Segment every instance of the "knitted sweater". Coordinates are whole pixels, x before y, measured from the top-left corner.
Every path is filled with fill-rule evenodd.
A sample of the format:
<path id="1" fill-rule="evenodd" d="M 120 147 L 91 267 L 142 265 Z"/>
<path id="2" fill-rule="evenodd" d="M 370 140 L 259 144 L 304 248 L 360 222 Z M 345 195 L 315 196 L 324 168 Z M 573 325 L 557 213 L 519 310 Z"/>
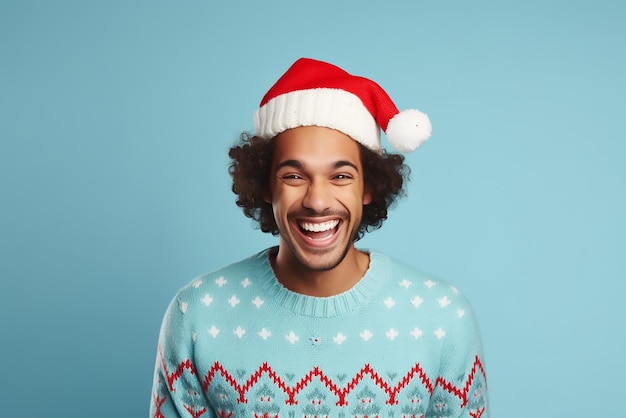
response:
<path id="1" fill-rule="evenodd" d="M 475 320 L 467 301 L 456 288 L 380 253 L 370 252 L 370 263 L 367 273 L 352 289 L 337 296 L 322 298 L 301 295 L 288 290 L 277 281 L 269 261 L 269 249 L 212 273 L 201 276 L 179 291 L 167 310 L 160 333 L 150 411 L 151 417 L 455 417 L 488 417 L 487 390 L 480 338 Z"/>

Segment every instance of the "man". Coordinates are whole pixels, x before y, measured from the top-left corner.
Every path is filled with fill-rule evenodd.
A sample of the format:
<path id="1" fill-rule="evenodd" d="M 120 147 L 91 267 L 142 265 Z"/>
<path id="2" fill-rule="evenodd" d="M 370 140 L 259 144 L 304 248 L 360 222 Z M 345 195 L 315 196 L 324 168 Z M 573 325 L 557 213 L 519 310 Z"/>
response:
<path id="1" fill-rule="evenodd" d="M 427 116 L 416 110 L 399 112 L 382 88 L 369 79 L 354 76 L 331 64 L 300 58 L 268 91 L 255 115 L 256 134 L 230 149 L 233 189 L 245 214 L 259 222 L 262 231 L 279 235 L 279 245 L 197 279 L 181 290 L 170 304 L 161 328 L 151 405 L 151 417 L 488 417 L 487 390 L 480 339 L 472 310 L 458 290 L 384 254 L 355 248 L 355 242 L 369 229 L 380 227 L 396 197 L 402 194 L 406 169 L 401 155 L 385 153 L 380 146 L 380 129 L 385 131 L 388 141 L 399 151 L 412 151 L 431 135 Z"/>

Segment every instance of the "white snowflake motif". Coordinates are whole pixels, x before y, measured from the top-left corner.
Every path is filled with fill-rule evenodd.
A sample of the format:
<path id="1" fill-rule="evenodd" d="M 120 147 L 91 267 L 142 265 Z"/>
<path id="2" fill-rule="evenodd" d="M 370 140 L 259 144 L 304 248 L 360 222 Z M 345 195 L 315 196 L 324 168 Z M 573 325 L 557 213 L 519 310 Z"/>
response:
<path id="1" fill-rule="evenodd" d="M 290 332 L 287 336 L 286 334 L 286 338 L 292 345 L 299 341 L 299 337 L 292 331 L 290 331 Z"/>
<path id="2" fill-rule="evenodd" d="M 262 328 L 260 332 L 258 332 L 258 334 L 262 339 L 266 340 L 271 336 L 271 332 L 266 329 L 267 328 Z"/>
<path id="3" fill-rule="evenodd" d="M 396 303 L 394 299 L 390 297 L 389 297 L 384 300 L 384 303 L 388 309 L 392 308 L 395 304 Z"/>
<path id="4" fill-rule="evenodd" d="M 394 329 L 392 328 L 388 330 L 385 335 L 386 335 L 387 338 L 391 340 L 393 340 L 400 334 Z"/>
<path id="5" fill-rule="evenodd" d="M 195 342 L 197 338 L 197 334 L 194 332 L 193 331 L 191 337 L 193 342 L 194 341 Z"/>
<path id="6" fill-rule="evenodd" d="M 246 332 L 241 326 L 239 326 L 233 331 L 236 336 L 241 339 Z"/>
<path id="7" fill-rule="evenodd" d="M 202 280 L 198 279 L 199 280 L 195 280 L 192 285 L 195 288 L 197 288 L 203 283 Z"/>
<path id="8" fill-rule="evenodd" d="M 219 287 L 223 287 L 227 282 L 227 280 L 222 276 L 215 280 L 215 282 L 218 286 Z"/>
<path id="9" fill-rule="evenodd" d="M 264 301 L 258 296 L 251 302 L 258 308 L 260 308 L 264 303 Z"/>
<path id="10" fill-rule="evenodd" d="M 212 303 L 213 299 L 209 294 L 205 294 L 201 300 L 206 306 L 208 306 Z"/>
<path id="11" fill-rule="evenodd" d="M 437 339 L 439 339 L 443 338 L 446 334 L 444 330 L 440 328 L 438 328 L 438 329 L 434 331 L 434 333 Z"/>
<path id="12" fill-rule="evenodd" d="M 458 317 L 461 318 L 465 315 L 465 311 L 462 309 L 458 309 L 456 312 Z"/>
<path id="13" fill-rule="evenodd" d="M 438 303 L 442 308 L 447 306 L 451 303 L 450 299 L 446 296 L 444 296 L 438 299 L 437 300 Z"/>
<path id="14" fill-rule="evenodd" d="M 241 302 L 240 301 L 236 296 L 237 295 L 232 295 L 231 298 L 228 299 L 228 303 L 233 307 L 234 307 Z"/>
<path id="15" fill-rule="evenodd" d="M 214 324 L 210 329 L 207 330 L 208 333 L 214 338 L 216 338 L 220 331 Z"/>
<path id="16" fill-rule="evenodd" d="M 333 340 L 336 344 L 341 345 L 347 338 L 345 335 L 340 332 L 334 337 L 333 336 Z"/>
<path id="17" fill-rule="evenodd" d="M 405 288 L 407 289 L 411 286 L 412 282 L 406 279 L 403 279 L 399 284 L 400 286 Z"/>
<path id="18" fill-rule="evenodd" d="M 185 314 L 188 308 L 188 303 L 183 301 L 179 303 L 179 308 L 182 313 Z"/>
<path id="19" fill-rule="evenodd" d="M 411 303 L 417 308 L 418 307 L 423 303 L 423 299 L 419 296 L 416 295 L 415 297 L 411 299 Z"/>
<path id="20" fill-rule="evenodd" d="M 359 334 L 361 338 L 365 341 L 367 341 L 373 337 L 373 335 L 370 331 L 366 329 L 367 330 L 365 330 Z"/>
<path id="21" fill-rule="evenodd" d="M 411 331 L 411 335 L 417 340 L 418 339 L 423 335 L 423 331 L 417 327 Z"/>
<path id="22" fill-rule="evenodd" d="M 249 278 L 246 277 L 241 283 L 241 284 L 244 288 L 248 287 L 252 283 Z"/>
<path id="23" fill-rule="evenodd" d="M 456 286 L 450 285 L 450 289 L 452 290 L 454 294 L 458 294 L 459 292 L 458 288 L 454 287 Z"/>
<path id="24" fill-rule="evenodd" d="M 435 286 L 436 284 L 435 282 L 429 279 L 424 282 L 424 285 L 428 287 L 429 289 Z"/>

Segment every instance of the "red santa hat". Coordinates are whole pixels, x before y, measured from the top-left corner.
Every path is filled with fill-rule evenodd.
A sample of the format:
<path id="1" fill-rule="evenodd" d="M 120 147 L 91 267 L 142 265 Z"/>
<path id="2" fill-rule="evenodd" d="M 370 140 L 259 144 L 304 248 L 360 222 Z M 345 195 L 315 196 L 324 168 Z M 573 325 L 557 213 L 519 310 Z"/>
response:
<path id="1" fill-rule="evenodd" d="M 270 139 L 288 129 L 303 126 L 320 126 L 335 129 L 342 132 L 370 149 L 381 152 L 380 129 L 384 131 L 390 144 L 398 151 L 409 152 L 414 150 L 430 137 L 432 128 L 427 115 L 415 109 L 411 109 L 400 112 L 385 91 L 375 82 L 366 78 L 352 75 L 338 67 L 328 63 L 306 58 L 300 58 L 287 71 L 270 89 L 263 98 L 254 116 L 255 129 L 258 137 Z"/>

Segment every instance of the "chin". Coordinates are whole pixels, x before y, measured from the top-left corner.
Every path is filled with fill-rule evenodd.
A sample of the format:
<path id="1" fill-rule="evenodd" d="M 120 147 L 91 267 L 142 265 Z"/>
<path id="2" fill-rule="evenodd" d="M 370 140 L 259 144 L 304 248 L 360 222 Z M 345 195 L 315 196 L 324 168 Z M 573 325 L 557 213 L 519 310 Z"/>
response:
<path id="1" fill-rule="evenodd" d="M 305 251 L 304 249 L 298 248 L 290 242 L 288 246 L 290 250 L 295 257 L 297 261 L 302 267 L 311 271 L 320 272 L 328 271 L 333 269 L 340 265 L 351 249 L 353 241 L 350 240 L 346 243 L 330 249 L 323 249 L 315 251 Z"/>
<path id="2" fill-rule="evenodd" d="M 299 260 L 302 265 L 306 268 L 311 271 L 319 272 L 323 272 L 332 270 L 338 266 L 342 262 L 345 257 L 344 253 L 342 257 L 320 257 L 320 259 L 310 260 Z"/>

